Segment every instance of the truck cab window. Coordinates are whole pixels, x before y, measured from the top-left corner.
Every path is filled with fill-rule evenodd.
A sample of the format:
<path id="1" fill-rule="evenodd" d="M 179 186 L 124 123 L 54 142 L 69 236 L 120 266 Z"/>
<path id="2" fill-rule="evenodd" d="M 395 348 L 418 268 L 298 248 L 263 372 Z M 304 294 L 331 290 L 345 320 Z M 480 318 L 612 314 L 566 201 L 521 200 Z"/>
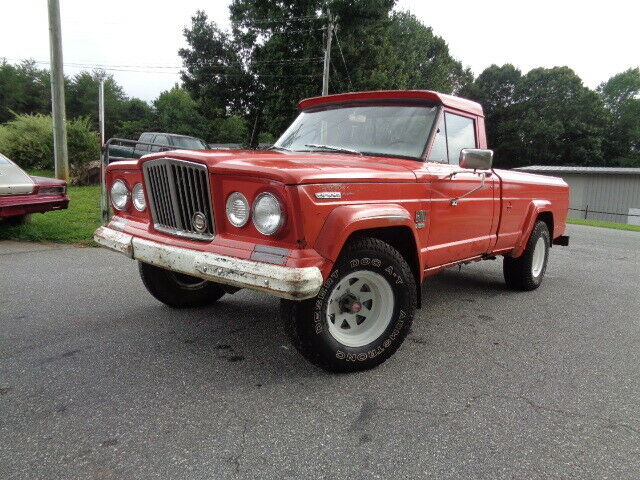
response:
<path id="1" fill-rule="evenodd" d="M 460 152 L 464 148 L 476 148 L 476 144 L 474 123 L 473 119 L 449 113 L 445 113 L 446 122 L 447 142 L 449 163 L 458 165 Z"/>
<path id="2" fill-rule="evenodd" d="M 142 134 L 139 139 L 139 141 L 144 142 L 152 142 L 152 140 L 153 136 L 149 134 Z M 147 152 L 149 151 L 149 145 L 140 144 L 136 144 L 136 150 Z"/>
<path id="3" fill-rule="evenodd" d="M 429 160 L 432 161 L 442 163 L 448 163 L 447 149 L 446 136 L 446 132 L 444 122 L 444 116 L 440 120 L 434 136 L 433 143 L 429 156 Z"/>
<path id="4" fill-rule="evenodd" d="M 169 143 L 168 137 L 164 135 L 157 135 L 153 143 L 165 145 L 168 145 Z M 157 152 L 163 150 L 167 150 L 162 147 L 157 145 L 155 145 L 151 147 L 151 151 L 153 152 Z"/>

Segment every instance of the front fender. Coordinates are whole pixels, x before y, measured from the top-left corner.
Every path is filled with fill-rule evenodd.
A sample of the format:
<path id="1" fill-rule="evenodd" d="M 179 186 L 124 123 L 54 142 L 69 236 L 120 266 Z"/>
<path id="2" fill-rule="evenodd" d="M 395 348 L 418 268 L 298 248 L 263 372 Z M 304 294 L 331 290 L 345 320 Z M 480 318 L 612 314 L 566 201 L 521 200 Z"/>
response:
<path id="1" fill-rule="evenodd" d="M 346 241 L 353 232 L 362 230 L 398 226 L 406 226 L 410 228 L 413 234 L 416 245 L 420 245 L 416 230 L 416 226 L 409 212 L 400 205 L 378 204 L 367 204 L 365 205 L 350 205 L 337 207 L 329 214 L 314 243 L 314 248 L 319 254 L 333 262 L 337 259 Z"/>
<path id="2" fill-rule="evenodd" d="M 511 253 L 512 257 L 516 258 L 522 255 L 525 249 L 536 221 L 539 215 L 544 212 L 551 212 L 551 202 L 547 200 L 533 200 L 529 205 L 523 224 L 521 234 L 517 242 L 515 247 Z"/>

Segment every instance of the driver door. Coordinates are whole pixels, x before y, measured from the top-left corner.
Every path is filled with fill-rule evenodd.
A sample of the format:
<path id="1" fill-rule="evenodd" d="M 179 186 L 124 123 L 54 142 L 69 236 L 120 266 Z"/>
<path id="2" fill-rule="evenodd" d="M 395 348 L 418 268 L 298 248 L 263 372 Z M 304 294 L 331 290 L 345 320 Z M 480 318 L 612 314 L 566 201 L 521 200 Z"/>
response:
<path id="1" fill-rule="evenodd" d="M 477 140 L 477 127 L 475 118 L 444 112 L 440 119 L 429 157 L 429 161 L 438 163 L 429 163 L 427 167 L 429 173 L 436 176 L 431 185 L 431 202 L 428 239 L 426 253 L 426 267 L 435 267 L 486 253 L 490 248 L 492 237 L 495 197 L 498 193 L 495 176 L 488 172 L 484 182 L 484 187 L 457 201 L 452 201 L 472 191 L 482 184 L 482 176 L 458 165 L 460 150 L 464 148 L 479 148 Z"/>

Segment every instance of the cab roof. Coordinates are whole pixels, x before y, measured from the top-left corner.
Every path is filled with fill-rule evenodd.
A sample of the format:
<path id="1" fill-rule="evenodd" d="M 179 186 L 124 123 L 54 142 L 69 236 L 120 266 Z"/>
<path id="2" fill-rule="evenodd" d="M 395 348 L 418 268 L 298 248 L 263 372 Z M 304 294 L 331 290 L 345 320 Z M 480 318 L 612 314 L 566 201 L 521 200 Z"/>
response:
<path id="1" fill-rule="evenodd" d="M 329 104 L 350 102 L 380 100 L 426 100 L 463 112 L 469 113 L 480 116 L 483 116 L 482 106 L 478 103 L 470 100 L 429 90 L 385 90 L 383 91 L 373 91 L 346 93 L 307 98 L 299 102 L 298 106 L 299 110 L 303 110 L 314 107 Z"/>

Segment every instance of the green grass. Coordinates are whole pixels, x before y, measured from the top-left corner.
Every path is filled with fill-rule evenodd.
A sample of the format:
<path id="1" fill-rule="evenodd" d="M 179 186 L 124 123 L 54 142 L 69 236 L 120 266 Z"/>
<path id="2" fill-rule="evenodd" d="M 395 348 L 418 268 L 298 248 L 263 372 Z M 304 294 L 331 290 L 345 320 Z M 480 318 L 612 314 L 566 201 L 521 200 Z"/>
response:
<path id="1" fill-rule="evenodd" d="M 0 223 L 0 240 L 70 243 L 90 245 L 95 245 L 92 239 L 94 230 L 100 225 L 100 186 L 71 186 L 67 188 L 70 201 L 68 209 L 48 212 L 44 214 L 36 213 L 31 216 L 31 223 L 15 226 L 9 225 L 5 222 Z"/>
<path id="2" fill-rule="evenodd" d="M 582 225 L 598 227 L 614 229 L 630 231 L 635 231 L 640 232 L 640 226 L 636 225 L 623 224 L 619 223 L 593 220 L 589 220 L 574 218 L 568 218 L 567 223 L 579 225 Z"/>
<path id="3" fill-rule="evenodd" d="M 39 169 L 31 169 L 26 172 L 30 175 L 35 176 L 54 178 L 55 176 L 55 171 L 53 170 Z"/>

